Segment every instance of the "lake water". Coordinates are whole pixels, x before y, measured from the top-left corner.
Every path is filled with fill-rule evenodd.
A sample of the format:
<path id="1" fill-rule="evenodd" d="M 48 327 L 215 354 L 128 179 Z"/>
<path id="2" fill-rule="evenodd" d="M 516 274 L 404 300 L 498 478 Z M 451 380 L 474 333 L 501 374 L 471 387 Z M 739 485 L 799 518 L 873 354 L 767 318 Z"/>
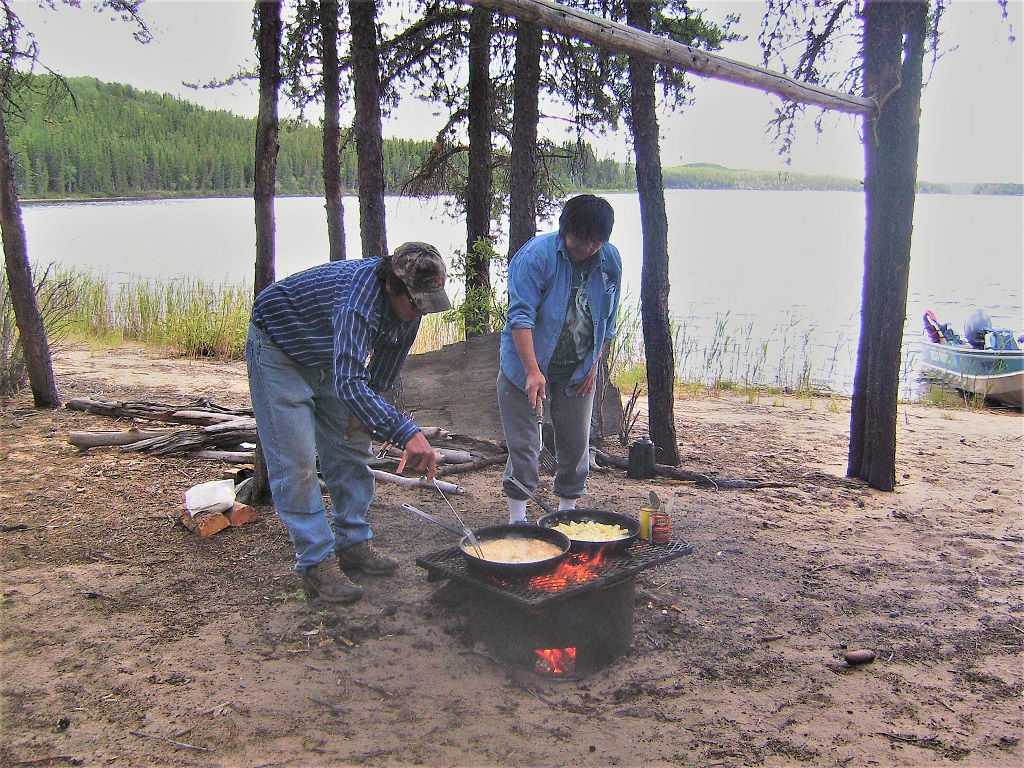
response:
<path id="1" fill-rule="evenodd" d="M 864 241 L 864 197 L 859 192 L 667 191 L 670 232 L 670 309 L 679 329 L 680 367 L 687 378 L 719 374 L 736 381 L 755 374 L 763 381 L 793 384 L 805 369 L 814 383 L 848 395 L 852 390 L 860 318 Z M 57 263 L 105 276 L 112 280 L 197 278 L 214 284 L 252 282 L 255 253 L 254 207 L 250 198 L 159 201 L 27 204 L 23 211 L 30 256 L 34 264 Z M 1021 331 L 1024 240 L 1024 201 L 1021 197 L 925 195 L 917 199 L 904 347 L 906 395 L 911 396 L 917 368 L 912 344 L 921 338 L 922 314 L 929 309 L 959 330 L 973 309 L 986 308 L 996 326 Z M 278 278 L 328 260 L 322 198 L 280 198 L 276 201 Z M 388 243 L 392 248 L 409 239 L 432 242 L 446 255 L 465 248 L 465 221 L 448 218 L 442 201 L 387 198 Z M 641 266 L 641 233 L 637 195 L 609 194 L 617 218 L 612 239 L 623 255 L 625 304 L 638 306 Z M 358 205 L 354 197 L 344 199 L 350 253 L 358 253 Z"/>

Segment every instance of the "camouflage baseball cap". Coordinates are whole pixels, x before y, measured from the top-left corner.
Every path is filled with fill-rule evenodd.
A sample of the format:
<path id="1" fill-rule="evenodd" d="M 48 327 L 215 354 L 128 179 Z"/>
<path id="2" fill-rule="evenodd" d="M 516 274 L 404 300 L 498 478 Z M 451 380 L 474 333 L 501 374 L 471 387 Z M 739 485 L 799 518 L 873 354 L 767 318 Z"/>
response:
<path id="1" fill-rule="evenodd" d="M 428 314 L 451 309 L 451 303 L 445 291 L 446 271 L 444 261 L 435 247 L 424 242 L 406 242 L 396 249 L 392 258 L 392 266 L 395 276 L 402 281 L 412 298 L 417 309 Z"/>

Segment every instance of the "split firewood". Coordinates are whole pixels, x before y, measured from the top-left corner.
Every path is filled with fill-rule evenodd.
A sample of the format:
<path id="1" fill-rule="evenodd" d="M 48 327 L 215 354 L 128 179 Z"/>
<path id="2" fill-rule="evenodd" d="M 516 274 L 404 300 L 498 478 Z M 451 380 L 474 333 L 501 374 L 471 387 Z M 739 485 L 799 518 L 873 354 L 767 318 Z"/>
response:
<path id="1" fill-rule="evenodd" d="M 230 520 L 222 512 L 198 512 L 194 516 L 186 509 L 181 512 L 179 519 L 184 527 L 202 538 L 207 538 L 231 526 Z"/>
<path id="2" fill-rule="evenodd" d="M 224 513 L 231 526 L 236 527 L 243 525 L 250 522 L 254 522 L 259 520 L 259 516 L 254 507 L 235 501 L 231 509 Z"/>

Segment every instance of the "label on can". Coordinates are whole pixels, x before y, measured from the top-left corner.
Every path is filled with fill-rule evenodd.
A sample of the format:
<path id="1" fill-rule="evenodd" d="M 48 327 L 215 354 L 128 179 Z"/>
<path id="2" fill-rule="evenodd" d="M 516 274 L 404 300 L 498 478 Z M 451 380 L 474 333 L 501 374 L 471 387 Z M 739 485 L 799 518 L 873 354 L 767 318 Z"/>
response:
<path id="1" fill-rule="evenodd" d="M 650 539 L 653 544 L 666 544 L 670 542 L 671 524 L 671 520 L 668 514 L 660 512 L 655 512 L 650 515 Z"/>
<path id="2" fill-rule="evenodd" d="M 656 513 L 656 508 L 648 506 L 643 506 L 640 511 L 640 527 L 639 538 L 645 540 L 650 540 L 651 536 L 651 517 L 652 513 Z"/>

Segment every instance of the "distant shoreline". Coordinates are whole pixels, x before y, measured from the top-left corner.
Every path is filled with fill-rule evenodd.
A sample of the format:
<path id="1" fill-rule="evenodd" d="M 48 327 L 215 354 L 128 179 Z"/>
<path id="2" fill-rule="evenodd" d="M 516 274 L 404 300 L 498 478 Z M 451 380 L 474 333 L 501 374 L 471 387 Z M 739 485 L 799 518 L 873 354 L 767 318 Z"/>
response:
<path id="1" fill-rule="evenodd" d="M 185 194 L 166 192 L 140 196 L 84 197 L 71 196 L 46 198 L 19 198 L 22 205 L 74 203 L 132 202 L 175 200 L 221 199 L 252 198 L 252 193 L 242 194 Z M 778 192 L 863 192 L 863 186 L 859 189 L 844 188 L 785 186 L 771 187 L 723 186 L 666 186 L 664 191 L 700 191 L 705 192 L 728 191 Z M 994 186 L 1005 187 L 1010 185 L 944 184 L 928 184 L 926 188 L 920 188 L 917 195 L 936 194 L 994 196 L 1002 197 L 1013 196 L 1024 196 L 1024 185 L 1014 185 L 1016 190 L 1003 192 L 981 192 L 975 191 L 978 186 Z M 596 194 L 636 194 L 635 190 L 621 189 L 587 190 Z M 321 195 L 306 193 L 276 194 L 276 198 L 291 198 L 320 197 Z M 357 197 L 357 191 L 351 190 L 344 193 L 344 197 Z M 388 194 L 384 197 L 404 197 L 398 194 Z M 756 173 L 775 174 L 767 171 Z"/>

